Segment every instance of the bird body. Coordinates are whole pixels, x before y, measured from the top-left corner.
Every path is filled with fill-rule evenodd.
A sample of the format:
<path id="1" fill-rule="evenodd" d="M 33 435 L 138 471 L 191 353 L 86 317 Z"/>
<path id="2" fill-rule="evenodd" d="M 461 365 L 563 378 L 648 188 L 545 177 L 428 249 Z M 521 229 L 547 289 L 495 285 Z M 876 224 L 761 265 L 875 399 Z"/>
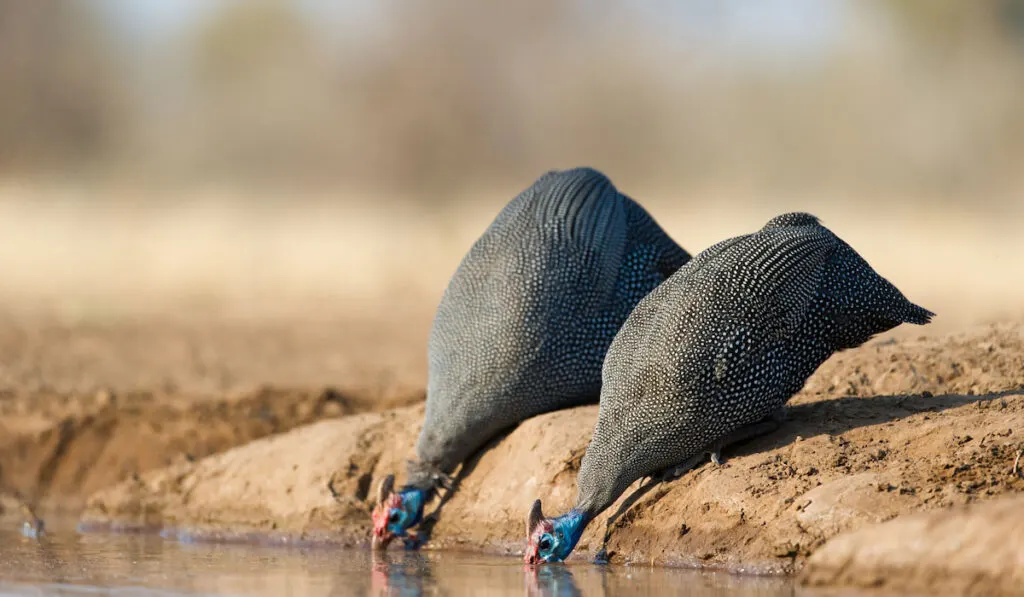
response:
<path id="1" fill-rule="evenodd" d="M 407 484 L 395 495 L 384 491 L 378 499 L 392 504 L 375 515 L 375 538 L 402 533 L 421 519 L 423 504 L 460 464 L 500 432 L 530 417 L 553 410 L 596 402 L 600 396 L 601 368 L 607 348 L 636 303 L 685 263 L 691 257 L 670 239 L 642 207 L 618 191 L 604 175 L 587 167 L 547 173 L 508 204 L 471 248 L 453 276 L 439 304 L 428 343 L 428 382 L 425 418 L 416 446 L 417 459 L 409 464 Z"/>
<path id="2" fill-rule="evenodd" d="M 658 474 L 700 455 L 730 435 L 767 418 L 780 409 L 832 353 L 862 344 L 873 336 L 905 322 L 925 325 L 934 314 L 908 301 L 893 285 L 879 275 L 847 244 L 808 214 L 790 213 L 773 218 L 759 232 L 722 241 L 699 254 L 639 303 L 612 342 L 605 360 L 598 421 L 577 477 L 578 495 L 572 518 L 583 526 L 608 507 L 637 479 Z M 571 524 L 561 531 L 566 540 L 547 542 L 555 548 L 546 551 L 536 546 L 546 533 L 535 531 L 545 522 L 557 532 L 560 519 L 544 521 L 538 502 L 531 516 L 531 547 L 526 557 L 545 561 L 564 558 L 571 550 L 568 539 L 582 531 Z"/>

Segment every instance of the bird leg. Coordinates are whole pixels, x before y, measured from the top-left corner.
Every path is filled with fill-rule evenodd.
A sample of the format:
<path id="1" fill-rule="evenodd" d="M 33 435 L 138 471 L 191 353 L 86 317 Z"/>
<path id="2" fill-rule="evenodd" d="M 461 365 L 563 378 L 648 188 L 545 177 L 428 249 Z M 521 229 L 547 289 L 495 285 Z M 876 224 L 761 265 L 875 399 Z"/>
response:
<path id="1" fill-rule="evenodd" d="M 703 460 L 706 452 L 702 452 L 697 455 L 678 465 L 661 473 L 657 480 L 662 482 L 677 479 L 687 472 L 697 467 Z"/>
<path id="2" fill-rule="evenodd" d="M 782 407 L 761 421 L 739 428 L 679 465 L 647 476 L 638 488 L 621 504 L 619 508 L 607 521 L 604 539 L 594 563 L 607 563 L 608 556 L 606 548 L 614 524 L 619 517 L 643 496 L 659 483 L 673 481 L 702 463 L 705 456 L 709 456 L 714 465 L 721 465 L 721 448 L 737 443 L 774 431 L 779 428 L 786 417 L 786 408 Z"/>
<path id="3" fill-rule="evenodd" d="M 458 476 L 454 477 L 439 471 L 434 471 L 431 476 L 433 485 L 432 494 L 428 501 L 432 500 L 434 495 L 438 496 L 438 502 L 432 511 L 424 515 L 417 527 L 417 533 L 409 531 L 407 537 L 402 537 L 406 549 L 413 550 L 418 549 L 430 539 L 434 527 L 439 520 L 440 513 L 445 504 L 451 499 L 465 471 L 460 469 Z"/>
<path id="4" fill-rule="evenodd" d="M 787 416 L 787 409 L 783 406 L 762 420 L 735 430 L 720 440 L 712 444 L 706 453 L 710 456 L 711 462 L 717 466 L 722 465 L 721 450 L 725 447 L 751 439 L 755 437 L 773 432 L 781 427 Z"/>
<path id="5" fill-rule="evenodd" d="M 767 417 L 759 421 L 735 430 L 721 439 L 713 443 L 704 451 L 684 462 L 659 474 L 651 476 L 652 481 L 666 481 L 675 479 L 699 465 L 702 461 L 705 455 L 709 456 L 711 462 L 717 466 L 722 465 L 723 461 L 721 454 L 723 448 L 778 430 L 786 419 L 786 408 L 782 407 Z"/>
<path id="6" fill-rule="evenodd" d="M 452 476 L 438 471 L 432 475 L 432 480 L 436 488 L 444 488 L 446 495 L 454 489 L 454 480 Z"/>

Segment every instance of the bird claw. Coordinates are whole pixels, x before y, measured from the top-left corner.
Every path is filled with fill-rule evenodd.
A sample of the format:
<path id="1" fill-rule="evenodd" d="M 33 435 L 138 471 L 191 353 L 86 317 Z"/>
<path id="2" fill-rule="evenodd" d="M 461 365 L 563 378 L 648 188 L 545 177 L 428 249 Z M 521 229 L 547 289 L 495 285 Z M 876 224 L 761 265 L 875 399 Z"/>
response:
<path id="1" fill-rule="evenodd" d="M 717 447 L 709 452 L 709 456 L 712 463 L 716 466 L 722 466 L 723 462 L 721 456 L 721 447 Z"/>

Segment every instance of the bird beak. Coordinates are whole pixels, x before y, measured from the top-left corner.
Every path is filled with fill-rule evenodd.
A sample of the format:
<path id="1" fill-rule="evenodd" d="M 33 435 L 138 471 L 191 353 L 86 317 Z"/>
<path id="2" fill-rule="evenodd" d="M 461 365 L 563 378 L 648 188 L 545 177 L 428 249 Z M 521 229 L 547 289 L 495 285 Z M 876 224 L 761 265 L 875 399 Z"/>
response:
<path id="1" fill-rule="evenodd" d="M 388 532 L 380 533 L 374 532 L 372 539 L 372 549 L 375 551 L 382 551 L 386 550 L 389 543 L 394 539 L 394 534 Z"/>
<path id="2" fill-rule="evenodd" d="M 371 544 L 374 551 L 384 551 L 395 535 L 387 530 L 387 520 L 389 512 L 389 498 L 393 495 L 394 475 L 387 475 L 382 481 L 378 487 L 377 498 L 377 504 L 370 515 L 374 525 Z"/>
<path id="3" fill-rule="evenodd" d="M 541 563 L 542 561 L 539 555 L 537 547 L 530 545 L 524 554 L 524 563 L 530 565 L 536 565 Z"/>
<path id="4" fill-rule="evenodd" d="M 395 535 L 387 529 L 387 519 L 389 512 L 389 506 L 385 503 L 380 503 L 374 509 L 372 513 L 372 518 L 374 525 L 372 536 L 372 547 L 374 551 L 381 551 L 387 548 L 388 544 L 392 541 Z"/>

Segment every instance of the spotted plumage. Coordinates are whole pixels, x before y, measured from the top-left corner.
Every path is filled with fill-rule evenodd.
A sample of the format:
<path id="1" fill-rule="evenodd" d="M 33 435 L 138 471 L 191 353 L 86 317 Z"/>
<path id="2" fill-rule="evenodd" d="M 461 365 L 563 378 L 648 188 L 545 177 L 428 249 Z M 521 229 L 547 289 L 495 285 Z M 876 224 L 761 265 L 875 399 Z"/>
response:
<path id="1" fill-rule="evenodd" d="M 902 323 L 926 324 L 934 314 L 908 301 L 893 285 L 876 273 L 852 248 L 807 213 L 789 213 L 774 218 L 756 233 L 725 240 L 703 251 L 639 303 L 613 341 L 605 360 L 598 423 L 579 470 L 576 507 L 568 515 L 553 519 L 551 527 L 565 526 L 560 534 L 533 533 L 527 559 L 545 561 L 561 559 L 571 551 L 584 526 L 619 497 L 635 480 L 669 470 L 714 448 L 726 438 L 776 413 L 832 353 L 856 346 Z M 554 549 L 542 550 L 536 544 L 546 537 Z M 530 520 L 543 520 L 538 503 Z"/>
<path id="2" fill-rule="evenodd" d="M 394 524 L 385 510 L 375 519 L 379 534 L 400 533 L 420 519 L 424 494 L 429 497 L 441 481 L 496 434 L 536 414 L 599 400 L 603 358 L 614 336 L 635 305 L 689 259 L 689 255 L 671 240 L 642 207 L 618 191 L 604 175 L 588 167 L 547 173 L 507 205 L 465 256 L 447 287 L 437 311 L 428 344 L 429 366 L 425 420 L 416 446 L 416 459 L 409 464 L 407 485 L 398 493 L 419 496 L 419 513 L 399 514 Z"/>

